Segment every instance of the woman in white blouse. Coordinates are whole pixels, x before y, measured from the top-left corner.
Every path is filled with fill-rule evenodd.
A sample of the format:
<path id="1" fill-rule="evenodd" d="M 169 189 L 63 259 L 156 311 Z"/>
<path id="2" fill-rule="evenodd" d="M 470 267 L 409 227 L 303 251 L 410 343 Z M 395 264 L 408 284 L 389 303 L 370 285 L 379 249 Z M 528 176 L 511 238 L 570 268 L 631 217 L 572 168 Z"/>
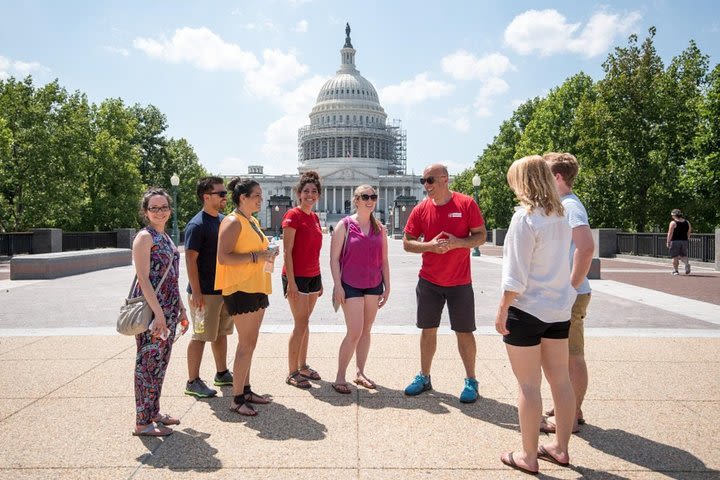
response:
<path id="1" fill-rule="evenodd" d="M 538 472 L 538 458 L 564 466 L 569 464 L 568 445 L 575 412 L 575 400 L 568 372 L 568 336 L 571 310 L 576 294 L 570 282 L 570 269 L 567 257 L 571 240 L 571 230 L 564 216 L 564 212 L 550 169 L 540 156 L 534 155 L 514 161 L 506 176 L 521 205 L 513 216 L 504 245 L 502 285 L 503 294 L 499 305 L 495 323 L 496 329 L 503 337 L 511 365 L 519 386 L 518 408 L 522 442 L 522 451 L 502 453 L 502 463 L 532 475 Z M 538 432 L 542 414 L 541 383 L 541 368 L 550 386 L 557 419 L 557 428 L 554 442 L 538 447 Z"/>

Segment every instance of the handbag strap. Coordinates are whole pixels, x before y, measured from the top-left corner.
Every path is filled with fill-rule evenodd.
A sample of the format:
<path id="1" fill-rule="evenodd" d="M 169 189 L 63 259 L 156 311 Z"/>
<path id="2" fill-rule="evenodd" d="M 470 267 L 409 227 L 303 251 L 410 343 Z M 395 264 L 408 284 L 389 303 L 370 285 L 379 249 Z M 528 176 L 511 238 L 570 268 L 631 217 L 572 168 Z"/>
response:
<path id="1" fill-rule="evenodd" d="M 166 270 L 157 286 L 154 290 L 154 292 L 157 296 L 157 293 L 161 287 L 167 276 L 169 272 L 173 267 L 172 262 L 171 262 Z M 128 298 L 132 298 L 132 294 L 137 283 L 137 278 L 138 280 L 137 273 L 134 277 L 128 296 Z"/>
<path id="2" fill-rule="evenodd" d="M 343 245 L 341 249 L 340 260 L 344 255 L 345 249 L 347 241 L 347 239 L 349 231 L 349 225 L 347 220 L 345 220 L 349 217 L 344 217 L 342 220 L 345 227 L 345 232 L 343 241 Z M 340 276 L 342 276 L 342 262 L 339 262 L 340 268 Z"/>

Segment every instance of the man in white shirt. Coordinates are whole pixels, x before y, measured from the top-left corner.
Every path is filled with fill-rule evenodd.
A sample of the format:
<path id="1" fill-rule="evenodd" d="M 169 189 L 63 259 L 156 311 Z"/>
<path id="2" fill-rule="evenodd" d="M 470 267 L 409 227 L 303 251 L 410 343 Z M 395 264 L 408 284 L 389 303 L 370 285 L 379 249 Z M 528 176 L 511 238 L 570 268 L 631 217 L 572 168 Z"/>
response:
<path id="1" fill-rule="evenodd" d="M 543 156 L 553 173 L 563 206 L 566 211 L 566 217 L 572 230 L 572 242 L 570 248 L 571 282 L 578 294 L 572 309 L 569 337 L 569 369 L 570 379 L 576 396 L 577 408 L 576 421 L 573 426 L 573 433 L 579 432 L 579 424 L 585 423 L 581 407 L 588 385 L 588 374 L 584 354 L 584 320 L 591 295 L 591 290 L 587 275 L 590 268 L 594 252 L 594 243 L 586 209 L 578 197 L 571 191 L 579 170 L 577 159 L 572 154 L 551 152 Z M 541 426 L 541 431 L 551 433 L 555 432 L 554 409 L 545 413 L 550 416 Z"/>

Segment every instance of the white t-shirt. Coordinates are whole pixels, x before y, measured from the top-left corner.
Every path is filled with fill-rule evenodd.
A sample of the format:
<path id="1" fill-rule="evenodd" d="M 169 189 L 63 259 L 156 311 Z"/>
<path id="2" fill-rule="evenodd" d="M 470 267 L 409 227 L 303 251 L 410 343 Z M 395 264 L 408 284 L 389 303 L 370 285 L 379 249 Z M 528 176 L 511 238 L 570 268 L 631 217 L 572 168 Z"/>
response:
<path id="1" fill-rule="evenodd" d="M 503 253 L 502 284 L 503 291 L 512 291 L 520 294 L 513 303 L 515 307 L 530 314 L 547 323 L 569 321 L 572 307 L 577 293 L 570 283 L 570 265 L 566 260 L 571 241 L 571 230 L 564 216 L 546 216 L 543 209 L 537 209 L 529 215 L 524 208 L 520 208 L 513 215 L 504 244 Z"/>
<path id="2" fill-rule="evenodd" d="M 566 217 L 571 229 L 585 225 L 589 225 L 588 215 L 584 206 L 578 197 L 575 194 L 571 193 L 561 197 L 561 201 L 566 213 Z M 576 289 L 578 294 L 584 294 L 591 293 L 591 289 L 589 281 L 586 276 L 580 286 Z M 571 242 L 569 253 L 570 263 L 570 268 L 572 269 L 574 254 L 576 246 L 572 240 Z"/>

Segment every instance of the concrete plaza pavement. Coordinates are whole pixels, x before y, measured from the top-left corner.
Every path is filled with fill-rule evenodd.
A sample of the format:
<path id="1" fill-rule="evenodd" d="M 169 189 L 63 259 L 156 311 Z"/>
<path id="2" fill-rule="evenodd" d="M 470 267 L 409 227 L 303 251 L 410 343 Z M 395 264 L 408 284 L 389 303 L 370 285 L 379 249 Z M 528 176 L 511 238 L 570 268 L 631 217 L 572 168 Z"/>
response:
<path id="1" fill-rule="evenodd" d="M 414 326 L 415 305 L 414 290 L 420 257 L 403 252 L 400 241 L 390 240 L 392 288 L 389 304 L 378 313 L 367 372 L 380 385 L 377 391 L 353 388 L 352 395 L 339 395 L 330 388 L 344 325 L 341 314 L 333 313 L 328 296 L 322 297 L 311 320 L 309 361 L 324 377 L 307 392 L 285 385 L 287 342 L 292 320 L 275 271 L 274 288 L 253 363 L 252 388 L 275 399 L 254 418 L 241 417 L 228 410 L 230 388 L 224 388 L 217 398 L 198 401 L 185 395 L 187 336 L 175 344 L 162 395 L 162 410 L 182 418 L 175 434 L 163 440 L 132 437 L 134 402 L 132 376 L 135 351 L 134 339 L 114 334 L 115 314 L 132 278 L 131 266 L 51 280 L 0 282 L 0 478 L 362 478 L 523 478 L 499 462 L 500 452 L 520 448 L 516 403 L 517 387 L 501 340 L 492 327 L 499 293 L 501 261 L 498 246 L 481 247 L 484 256 L 472 258 L 478 333 L 477 373 L 482 397 L 473 405 L 462 405 L 457 398 L 465 375 L 445 318 L 433 367 L 433 391 L 410 399 L 401 392 L 419 368 L 419 337 Z M 587 423 L 571 442 L 571 468 L 540 462 L 544 478 L 719 478 L 720 474 L 720 423 L 720 272 L 698 264 L 690 276 L 671 277 L 667 265 L 615 258 L 603 263 L 603 280 L 592 281 L 594 291 L 587 321 L 586 353 L 591 378 L 584 408 Z M 207 348 L 201 374 L 208 380 L 214 371 L 211 351 Z M 321 255 L 326 286 L 330 287 L 326 241 Z M 550 391 L 543 388 L 544 403 L 551 405 Z M 540 433 L 540 443 L 552 437 Z"/>

